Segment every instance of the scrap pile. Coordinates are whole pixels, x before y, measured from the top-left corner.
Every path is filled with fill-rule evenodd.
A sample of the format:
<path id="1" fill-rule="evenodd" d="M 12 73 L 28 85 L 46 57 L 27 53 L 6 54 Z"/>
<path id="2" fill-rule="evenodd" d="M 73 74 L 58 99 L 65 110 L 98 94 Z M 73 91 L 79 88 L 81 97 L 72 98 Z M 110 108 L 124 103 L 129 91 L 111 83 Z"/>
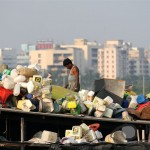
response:
<path id="1" fill-rule="evenodd" d="M 52 85 L 52 80 L 48 77 L 44 78 L 39 74 L 40 68 L 37 64 L 34 65 L 30 65 L 27 67 L 19 65 L 15 68 L 10 71 L 6 65 L 1 65 L 1 71 L 0 94 L 0 107 L 7 108 L 17 109 L 29 112 L 29 111 L 49 113 L 65 113 L 73 115 L 78 115 L 91 116 L 99 118 L 105 117 L 106 118 L 117 118 L 129 121 L 133 120 L 136 117 L 142 119 L 150 119 L 150 104 L 149 100 L 150 98 L 150 94 L 145 95 L 136 95 L 132 90 L 131 85 L 124 91 L 125 82 L 119 82 L 117 83 L 121 88 L 116 89 L 115 85 L 112 81 L 110 86 L 108 80 L 102 82 L 106 84 L 104 84 L 96 87 L 94 91 L 90 90 L 83 89 L 78 92 L 74 92 L 60 86 Z M 78 126 L 74 126 L 70 129 L 65 131 L 65 137 L 61 141 L 62 144 L 68 143 L 97 142 L 103 138 L 102 132 L 98 131 L 99 126 L 95 129 L 90 126 L 91 125 L 82 124 Z M 127 142 L 125 134 L 117 131 L 112 134 L 105 137 L 104 140 L 111 143 L 125 143 Z M 57 134 L 50 131 L 42 131 L 39 138 L 36 138 L 36 141 L 44 142 L 49 141 L 49 137 L 53 134 L 55 138 L 50 140 L 50 142 L 57 142 Z M 121 141 L 117 141 L 118 137 L 122 137 Z M 31 139 L 31 141 L 35 141 L 35 139 Z"/>
<path id="2" fill-rule="evenodd" d="M 142 94 L 138 95 L 134 92 L 132 91 L 132 87 L 134 86 L 130 85 L 125 89 L 125 92 L 123 102 L 122 104 L 123 106 L 134 119 L 149 120 L 150 120 L 150 93 L 149 93 L 145 95 Z"/>
<path id="3" fill-rule="evenodd" d="M 114 84 L 112 80 L 104 80 L 105 84 L 103 86 L 102 84 L 97 86 L 95 91 L 91 91 L 83 89 L 78 92 L 74 92 L 60 86 L 52 85 L 52 81 L 50 77 L 44 78 L 39 74 L 40 68 L 37 64 L 31 65 L 27 67 L 19 65 L 15 68 L 10 71 L 7 66 L 3 64 L 0 69 L 1 73 L 0 94 L 1 98 L 0 99 L 0 103 L 1 107 L 13 108 L 14 109 L 16 108 L 25 111 L 33 111 L 55 113 L 67 113 L 75 115 L 81 114 L 90 116 L 112 118 L 120 118 L 126 120 L 132 120 L 135 115 L 143 120 L 143 113 L 148 111 L 149 108 L 149 94 L 146 99 L 143 95 L 136 95 L 132 90 L 131 86 L 128 86 L 127 90 L 123 94 L 124 90 L 125 82 L 116 81 L 120 88 L 115 87 L 116 83 Z M 145 108 L 145 105 L 147 109 L 141 110 L 141 108 Z M 147 115 L 145 118 L 147 119 Z"/>
<path id="4" fill-rule="evenodd" d="M 84 123 L 83 123 L 79 125 L 72 126 L 72 129 L 67 129 L 65 132 L 65 136 L 60 139 L 58 136 L 59 135 L 55 132 L 44 130 L 45 131 L 40 131 L 36 133 L 33 136 L 28 142 L 35 143 L 42 143 L 46 144 L 51 143 L 59 143 L 65 145 L 65 144 L 82 143 L 95 143 L 95 144 L 103 141 L 104 142 L 119 144 L 123 144 L 127 143 L 126 134 L 125 132 L 120 130 L 112 132 L 113 133 L 109 134 L 105 137 L 103 137 L 103 136 L 99 128 L 100 128 L 100 124 L 98 123 L 96 123 L 88 125 Z"/>

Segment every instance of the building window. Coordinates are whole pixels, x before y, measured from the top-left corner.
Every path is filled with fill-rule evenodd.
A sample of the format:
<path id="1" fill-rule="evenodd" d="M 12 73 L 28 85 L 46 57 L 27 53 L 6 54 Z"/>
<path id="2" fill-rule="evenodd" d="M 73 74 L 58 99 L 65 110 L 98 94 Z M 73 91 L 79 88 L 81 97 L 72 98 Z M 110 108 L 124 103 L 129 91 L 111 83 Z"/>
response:
<path id="1" fill-rule="evenodd" d="M 91 49 L 92 53 L 92 57 L 97 57 L 98 51 L 98 49 L 97 48 L 93 48 Z"/>
<path id="2" fill-rule="evenodd" d="M 92 57 L 97 57 L 97 54 L 93 54 L 92 52 Z"/>
<path id="3" fill-rule="evenodd" d="M 72 54 L 64 54 L 64 58 L 71 57 Z"/>
<path id="4" fill-rule="evenodd" d="M 40 58 L 38 61 L 38 64 L 42 63 L 41 62 Z"/>
<path id="5" fill-rule="evenodd" d="M 41 54 L 38 54 L 38 58 L 41 58 Z"/>

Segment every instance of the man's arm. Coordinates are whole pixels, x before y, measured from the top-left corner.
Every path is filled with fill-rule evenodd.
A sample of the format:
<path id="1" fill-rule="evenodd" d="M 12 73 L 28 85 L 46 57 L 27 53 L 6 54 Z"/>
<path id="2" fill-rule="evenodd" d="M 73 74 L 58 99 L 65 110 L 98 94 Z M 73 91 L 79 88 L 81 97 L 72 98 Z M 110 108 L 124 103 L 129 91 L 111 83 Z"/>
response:
<path id="1" fill-rule="evenodd" d="M 74 74 L 76 77 L 75 86 L 74 84 L 73 91 L 78 91 L 79 89 L 78 90 L 79 86 L 79 70 L 77 66 L 75 66 L 74 69 Z"/>

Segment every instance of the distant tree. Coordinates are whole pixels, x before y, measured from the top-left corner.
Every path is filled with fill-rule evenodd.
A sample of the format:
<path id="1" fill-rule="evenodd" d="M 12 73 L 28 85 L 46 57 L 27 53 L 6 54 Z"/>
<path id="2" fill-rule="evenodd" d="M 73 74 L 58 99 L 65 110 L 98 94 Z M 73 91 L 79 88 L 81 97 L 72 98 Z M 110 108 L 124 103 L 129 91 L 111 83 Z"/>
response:
<path id="1" fill-rule="evenodd" d="M 150 93 L 150 80 L 149 76 L 144 76 L 144 79 L 143 76 L 126 76 L 124 79 L 126 83 L 126 85 L 132 84 L 133 86 L 133 90 L 138 94 L 143 94 L 143 90 L 146 92 L 144 94 Z"/>
<path id="2" fill-rule="evenodd" d="M 55 71 L 51 72 L 52 78 L 52 84 L 62 86 L 66 83 L 63 82 L 66 82 L 66 78 L 68 78 L 66 76 L 62 76 L 61 72 L 58 70 L 59 71 Z"/>
<path id="3" fill-rule="evenodd" d="M 82 75 L 80 76 L 81 82 L 80 80 L 81 89 L 94 90 L 94 84 L 95 80 L 99 79 L 100 75 L 99 74 L 94 72 L 91 70 L 87 70 L 85 74 L 86 75 Z"/>

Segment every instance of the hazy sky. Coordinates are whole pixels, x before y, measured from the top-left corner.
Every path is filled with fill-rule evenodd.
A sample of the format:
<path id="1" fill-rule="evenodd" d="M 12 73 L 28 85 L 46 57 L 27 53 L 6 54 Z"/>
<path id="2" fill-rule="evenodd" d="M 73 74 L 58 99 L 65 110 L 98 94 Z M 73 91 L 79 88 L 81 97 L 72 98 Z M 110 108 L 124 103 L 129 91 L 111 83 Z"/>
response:
<path id="1" fill-rule="evenodd" d="M 75 38 L 85 38 L 91 41 L 96 41 L 102 44 L 105 40 L 120 39 L 129 42 L 133 43 L 133 46 L 142 47 L 146 48 L 150 47 L 150 0 L 0 0 L 0 48 L 9 47 L 20 48 L 21 43 L 27 43 L 29 42 L 34 44 L 38 40 L 52 40 L 56 43 L 72 44 Z"/>

